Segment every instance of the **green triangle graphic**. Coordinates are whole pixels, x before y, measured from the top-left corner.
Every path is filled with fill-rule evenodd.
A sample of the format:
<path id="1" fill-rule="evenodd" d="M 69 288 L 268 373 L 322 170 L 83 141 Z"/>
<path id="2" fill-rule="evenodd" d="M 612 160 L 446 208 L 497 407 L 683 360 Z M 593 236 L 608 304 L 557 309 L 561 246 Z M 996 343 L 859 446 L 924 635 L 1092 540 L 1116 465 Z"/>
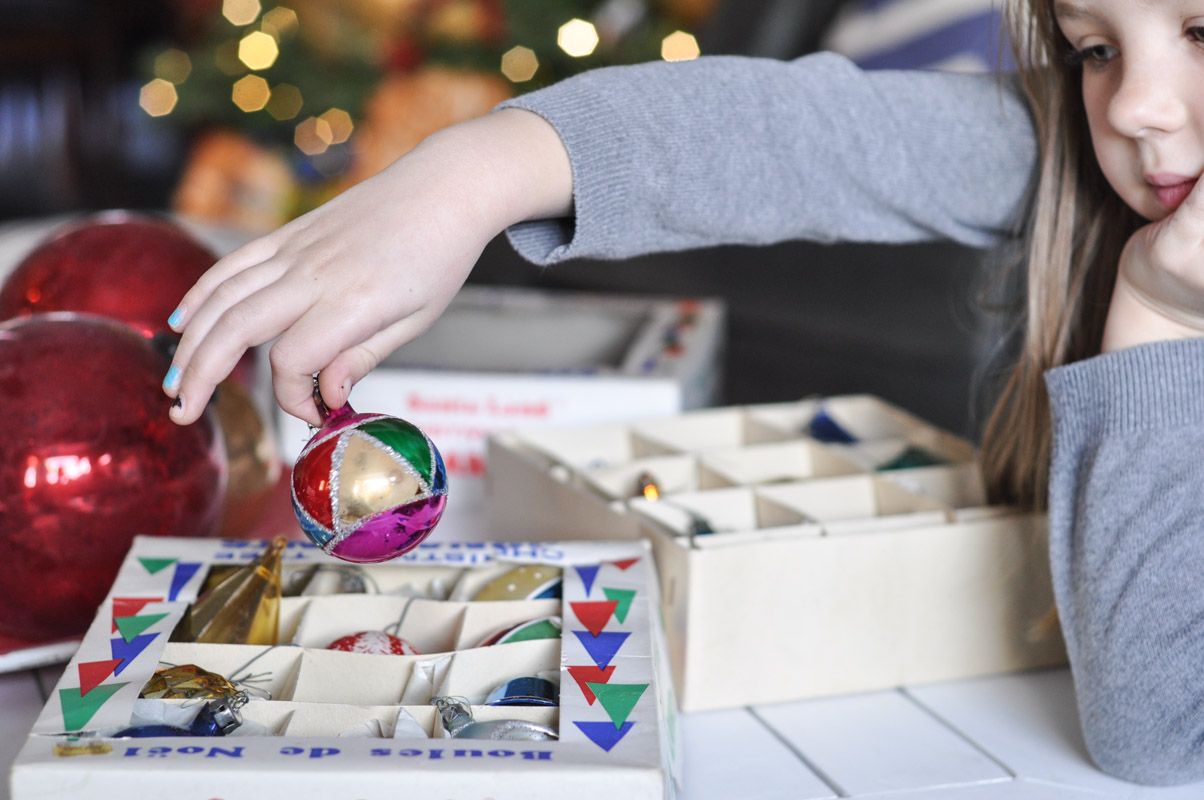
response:
<path id="1" fill-rule="evenodd" d="M 128 643 L 159 621 L 168 616 L 167 612 L 161 614 L 115 618 L 114 622 L 123 639 Z"/>
<path id="2" fill-rule="evenodd" d="M 618 604 L 614 613 L 620 623 L 624 622 L 633 600 L 636 594 L 636 590 L 629 590 L 609 588 L 604 587 L 603 592 L 607 599 L 611 601 L 617 601 Z"/>
<path id="3" fill-rule="evenodd" d="M 80 688 L 60 689 L 59 692 L 65 728 L 69 730 L 81 730 L 94 715 L 99 708 L 119 690 L 129 683 L 112 684 L 94 687 L 87 695 L 80 695 Z"/>
<path id="4" fill-rule="evenodd" d="M 141 558 L 140 556 L 139 561 L 150 574 L 154 574 L 175 563 L 179 559 L 155 558 Z"/>
<path id="5" fill-rule="evenodd" d="M 585 684 L 592 690 L 614 724 L 616 728 L 621 728 L 634 707 L 649 684 L 620 684 L 598 683 L 589 682 Z"/>

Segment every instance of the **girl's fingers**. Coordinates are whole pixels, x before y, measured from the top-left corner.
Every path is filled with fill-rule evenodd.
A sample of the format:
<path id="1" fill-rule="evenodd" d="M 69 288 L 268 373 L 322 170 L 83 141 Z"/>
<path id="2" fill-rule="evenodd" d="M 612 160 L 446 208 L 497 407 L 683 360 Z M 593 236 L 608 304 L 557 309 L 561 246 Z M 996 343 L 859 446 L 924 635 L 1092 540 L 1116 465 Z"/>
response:
<path id="1" fill-rule="evenodd" d="M 195 317 L 194 312 L 205 304 L 216 287 L 229 280 L 245 270 L 271 259 L 276 251 L 276 243 L 263 236 L 231 252 L 213 264 L 182 297 L 175 311 L 169 319 L 169 326 L 178 332 Z"/>
<path id="2" fill-rule="evenodd" d="M 305 327 L 310 322 L 324 323 L 316 313 L 301 321 L 280 338 L 272 350 L 273 383 L 277 400 L 283 410 L 311 424 L 321 424 L 313 398 L 313 374 L 319 374 L 319 384 L 323 399 L 328 407 L 337 408 L 346 403 L 352 387 L 373 369 L 396 348 L 420 335 L 431 324 L 420 315 L 410 316 L 360 340 L 348 330 L 336 337 L 327 334 L 324 338 L 327 343 L 341 342 L 337 349 L 311 347 Z"/>
<path id="3" fill-rule="evenodd" d="M 309 311 L 312 300 L 298 293 L 286 281 L 275 281 L 227 309 L 215 322 L 208 334 L 198 342 L 187 361 L 181 361 L 178 352 L 176 363 L 173 367 L 176 384 L 168 393 L 176 398 L 170 413 L 172 420 L 182 424 L 191 423 L 199 417 L 217 384 L 229 374 L 247 349 L 270 341 L 289 328 L 298 317 Z"/>
<path id="4" fill-rule="evenodd" d="M 244 269 L 217 286 L 203 304 L 196 308 L 187 322 L 173 357 L 173 363 L 164 382 L 164 391 L 174 398 L 179 387 L 178 378 L 182 378 L 190 369 L 197 350 L 204 345 L 212 333 L 230 339 L 235 336 L 257 344 L 270 339 L 257 330 L 262 324 L 258 318 L 238 308 L 240 304 L 260 291 L 278 281 L 283 270 L 274 260 Z M 219 320 L 227 323 L 215 332 Z M 241 357 L 241 350 L 234 360 Z M 252 345 L 247 343 L 242 349 Z"/>

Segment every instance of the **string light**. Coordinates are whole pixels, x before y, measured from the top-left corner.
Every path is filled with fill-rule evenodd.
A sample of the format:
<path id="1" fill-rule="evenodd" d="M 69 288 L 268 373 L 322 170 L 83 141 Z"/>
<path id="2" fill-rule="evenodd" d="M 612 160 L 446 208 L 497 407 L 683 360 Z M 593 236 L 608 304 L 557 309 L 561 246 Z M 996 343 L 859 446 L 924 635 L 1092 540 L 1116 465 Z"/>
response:
<path id="1" fill-rule="evenodd" d="M 155 59 L 153 65 L 153 74 L 157 77 L 168 81 L 173 84 L 182 84 L 190 74 L 192 65 L 189 56 L 182 50 L 175 48 L 171 48 L 159 54 Z"/>
<path id="2" fill-rule="evenodd" d="M 282 83 L 274 87 L 271 91 L 271 97 L 266 106 L 266 110 L 275 120 L 284 121 L 292 119 L 300 113 L 303 103 L 302 96 L 298 88 L 290 84 Z"/>
<path id="3" fill-rule="evenodd" d="M 295 127 L 294 144 L 305 154 L 311 156 L 319 155 L 325 152 L 333 141 L 333 135 L 328 122 L 315 117 L 309 117 Z"/>
<path id="4" fill-rule="evenodd" d="M 271 93 L 268 83 L 262 77 L 254 75 L 247 75 L 235 82 L 232 91 L 232 102 L 244 112 L 251 112 L 263 109 L 270 99 Z"/>
<path id="5" fill-rule="evenodd" d="M 331 108 L 317 118 L 328 125 L 331 135 L 329 144 L 339 144 L 345 142 L 349 139 L 354 128 L 354 124 L 349 113 L 339 108 Z"/>
<path id="6" fill-rule="evenodd" d="M 582 57 L 590 55 L 597 46 L 599 39 L 595 26 L 586 20 L 578 19 L 572 19 L 561 26 L 558 31 L 557 41 L 558 45 L 564 52 L 573 57 Z"/>
<path id="7" fill-rule="evenodd" d="M 501 59 L 501 72 L 511 81 L 517 83 L 529 80 L 534 76 L 538 69 L 539 63 L 535 52 L 529 48 L 522 46 L 515 46 L 506 52 Z"/>
<path id="8" fill-rule="evenodd" d="M 263 15 L 261 22 L 261 30 L 273 36 L 278 40 L 294 32 L 299 27 L 299 21 L 296 12 L 286 6 L 278 6 Z"/>
<path id="9" fill-rule="evenodd" d="M 240 26 L 251 24 L 259 15 L 261 8 L 259 0 L 223 0 L 222 9 L 222 15 L 232 24 Z"/>
<path id="10" fill-rule="evenodd" d="M 174 108 L 178 101 L 178 97 L 175 87 L 171 82 L 161 78 L 155 78 L 143 86 L 140 91 L 139 104 L 147 114 L 153 117 L 159 117 L 169 114 Z"/>
<path id="11" fill-rule="evenodd" d="M 243 73 L 247 70 L 238 55 L 239 41 L 231 39 L 220 44 L 215 50 L 214 57 L 216 66 L 225 74 L 232 77 Z"/>
<path id="12" fill-rule="evenodd" d="M 239 44 L 238 55 L 240 61 L 252 70 L 263 70 L 273 66 L 279 54 L 277 42 L 272 36 L 262 31 L 255 31 L 244 36 Z"/>
<path id="13" fill-rule="evenodd" d="M 700 57 L 700 49 L 696 39 L 693 35 L 680 30 L 666 36 L 662 41 L 661 48 L 661 56 L 663 60 L 670 62 L 692 60 Z"/>

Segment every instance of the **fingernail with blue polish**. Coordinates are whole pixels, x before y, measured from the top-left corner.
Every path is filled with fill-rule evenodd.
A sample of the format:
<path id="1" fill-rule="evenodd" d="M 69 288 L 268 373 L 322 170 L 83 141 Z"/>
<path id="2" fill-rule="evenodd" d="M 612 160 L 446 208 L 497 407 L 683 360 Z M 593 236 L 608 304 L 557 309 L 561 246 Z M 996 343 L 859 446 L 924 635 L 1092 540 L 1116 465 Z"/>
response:
<path id="1" fill-rule="evenodd" d="M 181 375 L 180 369 L 176 365 L 172 365 L 169 369 L 163 381 L 163 386 L 168 389 L 176 389 L 180 383 Z"/>
<path id="2" fill-rule="evenodd" d="M 184 314 L 184 307 L 180 306 L 170 315 L 167 322 L 169 326 L 174 327 L 180 323 Z"/>

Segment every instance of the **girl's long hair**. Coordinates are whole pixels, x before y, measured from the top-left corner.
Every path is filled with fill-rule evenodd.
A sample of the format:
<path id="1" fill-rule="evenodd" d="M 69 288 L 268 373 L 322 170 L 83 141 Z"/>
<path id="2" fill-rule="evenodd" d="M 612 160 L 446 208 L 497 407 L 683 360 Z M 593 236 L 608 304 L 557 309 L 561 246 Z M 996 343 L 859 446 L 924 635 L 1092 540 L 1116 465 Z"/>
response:
<path id="1" fill-rule="evenodd" d="M 1025 303 L 1018 322 L 1022 329 L 1020 353 L 984 429 L 982 452 L 983 470 L 993 501 L 1045 508 L 1051 444 L 1050 409 L 1043 377 L 1044 370 L 1098 354 L 1121 249 L 1141 221 L 1110 188 L 1094 157 L 1082 97 L 1080 72 L 1067 61 L 1067 45 L 1056 24 L 1050 0 L 1009 0 L 1005 11 L 1021 82 L 1031 106 L 1039 149 L 1039 172 L 1025 224 L 1026 249 L 1014 268 L 1027 270 Z"/>

